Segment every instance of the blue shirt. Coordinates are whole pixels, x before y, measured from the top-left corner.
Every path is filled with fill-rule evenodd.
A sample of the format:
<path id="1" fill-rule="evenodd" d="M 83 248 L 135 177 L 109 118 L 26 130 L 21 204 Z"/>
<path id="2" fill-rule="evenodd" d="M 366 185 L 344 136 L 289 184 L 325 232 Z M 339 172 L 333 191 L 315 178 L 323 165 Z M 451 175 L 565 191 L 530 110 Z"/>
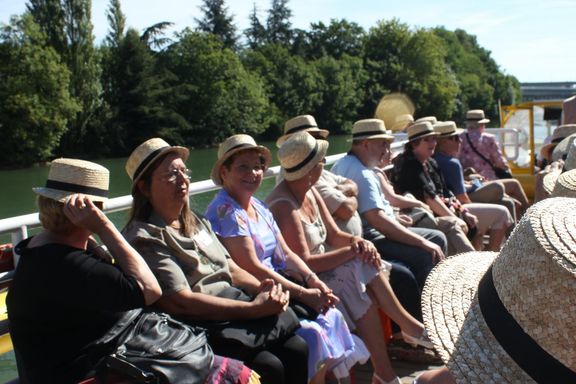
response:
<path id="1" fill-rule="evenodd" d="M 354 181 L 358 187 L 358 212 L 362 215 L 363 213 L 373 209 L 378 209 L 383 210 L 386 215 L 395 221 L 393 208 L 385 197 L 382 190 L 380 182 L 373 170 L 367 167 L 354 155 L 348 154 L 336 162 L 332 168 L 331 171 Z M 364 218 L 362 220 L 364 231 L 371 228 Z"/>
<path id="2" fill-rule="evenodd" d="M 446 187 L 456 196 L 467 192 L 464 184 L 463 169 L 459 159 L 436 151 L 433 156 L 438 165 L 445 182 Z"/>

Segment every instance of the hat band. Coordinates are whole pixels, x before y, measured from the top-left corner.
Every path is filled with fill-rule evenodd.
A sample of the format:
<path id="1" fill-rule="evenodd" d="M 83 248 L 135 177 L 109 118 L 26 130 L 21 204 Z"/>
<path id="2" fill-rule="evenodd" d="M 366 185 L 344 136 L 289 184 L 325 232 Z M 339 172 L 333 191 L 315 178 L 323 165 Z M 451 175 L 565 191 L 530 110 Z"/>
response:
<path id="1" fill-rule="evenodd" d="M 552 139 L 551 142 L 552 143 L 557 143 L 561 142 L 564 138 L 563 137 L 559 137 L 559 138 Z"/>
<path id="2" fill-rule="evenodd" d="M 447 136 L 452 135 L 457 133 L 457 131 L 451 131 L 447 132 L 444 132 L 439 134 L 439 136 Z"/>
<path id="3" fill-rule="evenodd" d="M 359 138 L 365 136 L 375 135 L 380 134 L 387 134 L 387 132 L 385 131 L 380 130 L 376 130 L 374 131 L 369 131 L 354 133 L 352 135 L 353 138 Z"/>
<path id="4" fill-rule="evenodd" d="M 140 174 L 157 155 L 163 150 L 167 148 L 169 148 L 169 146 L 164 146 L 150 153 L 140 164 L 137 168 L 133 175 L 132 179 L 135 180 L 140 176 Z"/>
<path id="5" fill-rule="evenodd" d="M 576 373 L 568 368 L 538 345 L 539 344 L 525 332 L 503 305 L 494 286 L 492 271 L 491 265 L 480 281 L 478 289 L 478 301 L 484 320 L 499 343 L 512 359 L 517 363 L 519 367 L 538 383 L 551 382 L 576 382 Z"/>
<path id="6" fill-rule="evenodd" d="M 485 117 L 477 117 L 479 118 L 473 117 L 475 118 L 469 117 L 471 118 L 467 118 L 467 121 L 479 121 L 485 119 Z"/>
<path id="7" fill-rule="evenodd" d="M 53 180 L 48 179 L 45 186 L 47 188 L 59 190 L 68 192 L 81 193 L 96 196 L 104 197 L 108 198 L 108 190 L 106 190 L 94 187 L 90 187 L 82 185 L 69 183 Z"/>
<path id="8" fill-rule="evenodd" d="M 228 149 L 225 153 L 225 154 L 230 152 L 236 149 L 238 149 L 244 147 L 255 147 L 254 145 L 247 143 L 243 143 L 236 145 Z"/>
<path id="9" fill-rule="evenodd" d="M 289 168 L 285 168 L 285 171 L 288 173 L 296 172 L 302 168 L 314 158 L 318 151 L 318 142 L 316 142 L 315 145 L 314 149 L 308 154 L 306 158 L 305 158 L 299 163 L 293 167 Z"/>
<path id="10" fill-rule="evenodd" d="M 434 131 L 430 130 L 426 130 L 415 134 L 414 135 L 409 137 L 409 140 L 412 140 L 425 135 L 428 134 L 434 133 Z"/>
<path id="11" fill-rule="evenodd" d="M 292 128 L 285 132 L 285 135 L 291 134 L 296 132 L 301 131 L 308 128 L 318 128 L 318 126 L 316 125 L 309 124 L 305 124 L 303 125 L 297 126 Z"/>

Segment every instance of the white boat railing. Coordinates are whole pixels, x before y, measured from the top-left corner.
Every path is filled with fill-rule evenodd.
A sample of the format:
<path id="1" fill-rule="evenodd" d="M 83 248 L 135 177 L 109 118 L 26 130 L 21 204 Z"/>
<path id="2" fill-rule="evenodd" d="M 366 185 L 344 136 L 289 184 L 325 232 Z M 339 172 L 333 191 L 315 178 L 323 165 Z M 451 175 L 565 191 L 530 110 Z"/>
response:
<path id="1" fill-rule="evenodd" d="M 40 226 L 38 213 L 33 213 L 0 220 L 0 234 L 10 233 L 12 244 L 16 244 L 22 240 L 28 237 L 29 230 Z M 505 147 L 508 159 L 513 161 L 518 155 L 519 137 L 518 130 L 511 128 L 497 128 L 486 130 L 491 133 L 496 134 L 500 142 L 503 142 L 505 134 L 512 134 L 511 141 L 509 142 L 510 137 L 506 137 Z M 110 199 L 104 203 L 104 212 L 109 213 L 123 211 L 130 209 L 132 203 L 132 199 L 131 195 L 128 195 Z M 191 182 L 189 190 L 189 194 L 194 195 L 210 191 L 220 189 L 209 179 L 196 182 Z M 398 133 L 396 141 L 392 143 L 392 152 L 397 153 L 402 151 L 406 142 L 406 134 Z M 268 169 L 265 176 L 267 178 L 276 176 L 280 171 L 280 166 L 275 166 Z M 340 154 L 332 155 L 326 157 L 327 164 L 332 164 L 345 155 L 345 152 Z M 516 156 L 511 158 L 511 154 Z M 507 148 L 511 148 L 510 152 Z"/>

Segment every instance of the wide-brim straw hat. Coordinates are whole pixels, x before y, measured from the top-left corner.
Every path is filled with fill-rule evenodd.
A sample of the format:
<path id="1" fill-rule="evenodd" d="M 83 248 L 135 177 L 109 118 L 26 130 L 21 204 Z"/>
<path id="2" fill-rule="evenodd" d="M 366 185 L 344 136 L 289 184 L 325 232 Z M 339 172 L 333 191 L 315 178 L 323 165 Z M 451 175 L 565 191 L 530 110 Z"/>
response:
<path id="1" fill-rule="evenodd" d="M 552 153 L 552 161 L 556 161 L 561 159 L 565 159 L 568 153 L 569 148 L 576 138 L 576 133 L 573 133 L 563 139 L 553 148 Z"/>
<path id="2" fill-rule="evenodd" d="M 412 115 L 410 114 L 404 114 L 397 116 L 394 121 L 394 123 L 391 127 L 391 132 L 404 131 L 410 124 L 414 123 L 414 119 Z"/>
<path id="3" fill-rule="evenodd" d="M 564 162 L 564 170 L 566 171 L 574 169 L 576 169 L 576 141 L 575 141 L 569 146 L 568 153 Z"/>
<path id="4" fill-rule="evenodd" d="M 309 132 L 314 136 L 319 138 L 326 139 L 329 134 L 328 130 L 319 128 L 316 122 L 314 117 L 310 115 L 300 115 L 286 121 L 284 125 L 283 135 L 276 142 L 276 146 L 279 148 L 285 140 L 293 134 L 297 132 L 305 131 Z"/>
<path id="5" fill-rule="evenodd" d="M 484 110 L 480 109 L 475 109 L 471 110 L 468 110 L 466 114 L 466 121 L 473 122 L 475 122 L 479 124 L 486 124 L 490 122 L 490 120 L 485 117 L 485 115 Z"/>
<path id="6" fill-rule="evenodd" d="M 109 182 L 109 171 L 104 167 L 98 164 L 84 160 L 62 158 L 51 161 L 48 177 L 45 186 L 33 188 L 34 192 L 40 195 L 61 202 L 65 202 L 66 198 L 74 194 L 79 193 L 88 196 L 93 202 L 102 202 L 108 200 Z"/>
<path id="7" fill-rule="evenodd" d="M 523 217 L 499 254 L 492 252 L 468 252 L 447 259 L 436 266 L 427 278 L 422 297 L 422 308 L 425 326 L 436 350 L 456 380 L 463 383 L 489 383 L 576 382 L 576 304 L 576 214 L 576 199 L 548 198 L 532 206 Z"/>
<path id="8" fill-rule="evenodd" d="M 279 161 L 282 168 L 284 179 L 289 181 L 298 180 L 306 175 L 325 157 L 329 144 L 327 140 L 318 140 L 306 132 L 295 133 L 285 141 L 279 149 L 277 155 Z"/>
<path id="9" fill-rule="evenodd" d="M 360 140 L 379 139 L 384 139 L 389 141 L 393 141 L 396 137 L 390 131 L 386 130 L 385 123 L 380 119 L 373 119 L 364 119 L 356 121 L 353 126 L 352 131 L 352 141 Z"/>
<path id="10" fill-rule="evenodd" d="M 239 152 L 249 150 L 257 151 L 264 159 L 264 168 L 267 169 L 270 164 L 272 156 L 270 151 L 264 146 L 258 145 L 250 135 L 244 134 L 238 134 L 229 137 L 219 145 L 217 160 L 213 166 L 211 172 L 211 180 L 217 185 L 222 185 L 222 180 L 220 174 L 220 170 L 222 166 L 230 157 Z"/>
<path id="11" fill-rule="evenodd" d="M 433 124 L 433 130 L 437 133 L 439 138 L 446 137 L 450 137 L 454 136 L 459 135 L 465 130 L 457 127 L 455 121 L 445 121 L 443 122 L 438 122 L 435 124 Z"/>
<path id="12" fill-rule="evenodd" d="M 552 197 L 565 197 L 576 198 L 576 170 L 572 170 L 561 173 L 557 178 L 554 187 L 551 194 Z"/>
<path id="13" fill-rule="evenodd" d="M 576 124 L 566 124 L 558 127 L 553 131 L 550 143 L 545 144 L 541 147 L 540 152 L 542 157 L 547 157 L 552 150 L 563 140 L 567 137 L 571 135 L 576 133 Z"/>
<path id="14" fill-rule="evenodd" d="M 435 132 L 432 124 L 426 121 L 416 122 L 412 125 L 407 128 L 408 141 L 412 141 L 418 139 L 430 136 L 437 136 L 440 134 L 437 132 Z"/>
<path id="15" fill-rule="evenodd" d="M 436 117 L 434 116 L 423 116 L 425 117 L 421 117 L 415 120 L 415 123 L 428 122 L 433 125 L 437 123 L 438 121 Z"/>
<path id="16" fill-rule="evenodd" d="M 550 172 L 543 176 L 542 183 L 544 190 L 550 195 L 552 194 L 558 178 L 561 174 L 561 170 L 557 170 Z"/>
<path id="17" fill-rule="evenodd" d="M 125 169 L 132 181 L 132 191 L 141 177 L 152 164 L 159 158 L 169 153 L 177 153 L 180 158 L 184 161 L 188 160 L 189 152 L 187 148 L 179 146 L 172 146 L 162 139 L 160 138 L 152 138 L 139 145 L 130 155 L 125 166 Z"/>
<path id="18" fill-rule="evenodd" d="M 407 95 L 396 92 L 383 96 L 380 100 L 375 111 L 374 118 L 384 121 L 385 126 L 393 130 L 398 118 L 401 116 L 408 116 L 412 117 L 415 111 L 415 107 L 413 103 Z"/>

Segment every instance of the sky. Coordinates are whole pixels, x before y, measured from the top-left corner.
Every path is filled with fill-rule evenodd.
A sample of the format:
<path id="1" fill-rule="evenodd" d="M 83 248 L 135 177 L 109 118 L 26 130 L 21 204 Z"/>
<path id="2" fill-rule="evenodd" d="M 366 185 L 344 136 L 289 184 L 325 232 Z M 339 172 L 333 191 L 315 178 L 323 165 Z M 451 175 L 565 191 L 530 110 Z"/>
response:
<path id="1" fill-rule="evenodd" d="M 489 51 L 504 73 L 515 76 L 520 82 L 545 82 L 576 81 L 576 39 L 573 34 L 574 18 L 576 14 L 576 0 L 404 0 L 396 1 L 356 0 L 290 0 L 288 4 L 293 14 L 291 21 L 294 28 L 309 29 L 310 23 L 321 21 L 327 23 L 332 19 L 344 19 L 358 23 L 367 31 L 379 21 L 396 18 L 412 27 L 430 28 L 442 26 L 449 30 L 462 29 L 477 37 L 478 44 Z M 127 19 L 127 25 L 141 31 L 145 28 L 161 21 L 169 21 L 175 23 L 174 31 L 196 26 L 195 19 L 203 17 L 200 8 L 202 0 L 121 0 L 122 9 Z M 261 21 L 264 21 L 272 0 L 226 0 L 226 4 L 240 32 L 248 27 L 248 17 L 255 3 Z M 101 42 L 108 30 L 106 15 L 109 0 L 92 0 L 92 20 L 97 44 Z M 12 15 L 24 12 L 26 2 L 21 0 L 0 0 L 0 23 L 7 23 Z"/>

